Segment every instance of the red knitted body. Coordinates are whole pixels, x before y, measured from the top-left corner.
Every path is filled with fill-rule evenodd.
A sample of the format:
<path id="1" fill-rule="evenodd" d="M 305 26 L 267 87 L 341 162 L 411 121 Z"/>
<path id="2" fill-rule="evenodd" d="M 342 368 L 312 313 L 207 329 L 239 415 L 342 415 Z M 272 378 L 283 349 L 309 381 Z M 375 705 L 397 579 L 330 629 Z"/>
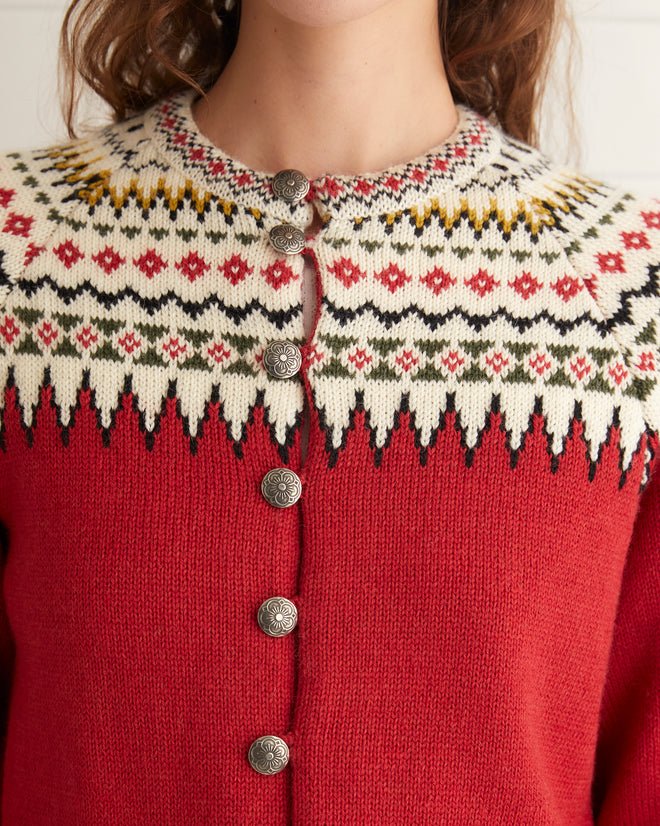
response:
<path id="1" fill-rule="evenodd" d="M 65 448 L 45 392 L 29 448 L 9 393 L 5 439 L 14 470 L 3 482 L 4 520 L 14 541 L 5 576 L 5 596 L 18 646 L 3 814 L 8 823 L 92 824 L 153 823 L 229 823 L 289 822 L 310 824 L 407 822 L 414 801 L 415 823 L 449 822 L 495 822 L 499 812 L 510 812 L 510 823 L 589 824 L 598 716 L 621 574 L 633 524 L 640 462 L 620 491 L 615 430 L 593 482 L 589 484 L 579 421 L 556 472 L 551 472 L 541 417 L 535 418 L 518 465 L 512 470 L 496 414 L 471 467 L 466 467 L 452 414 L 421 467 L 405 414 L 376 468 L 360 414 L 336 467 L 328 469 L 317 427 L 312 430 L 301 508 L 279 511 L 265 503 L 258 487 L 264 473 L 279 462 L 258 409 L 238 460 L 230 447 L 217 405 L 211 407 L 196 457 L 191 455 L 171 402 L 151 451 L 146 451 L 127 399 L 108 447 L 103 446 L 85 393 Z M 244 758 L 252 739 L 271 729 L 283 733 L 294 755 L 285 773 L 268 779 L 255 773 Z M 264 597 L 290 594 L 301 615 L 296 635 L 271 640 L 256 624 L 256 610 Z M 660 524 L 657 500 L 649 518 Z"/>

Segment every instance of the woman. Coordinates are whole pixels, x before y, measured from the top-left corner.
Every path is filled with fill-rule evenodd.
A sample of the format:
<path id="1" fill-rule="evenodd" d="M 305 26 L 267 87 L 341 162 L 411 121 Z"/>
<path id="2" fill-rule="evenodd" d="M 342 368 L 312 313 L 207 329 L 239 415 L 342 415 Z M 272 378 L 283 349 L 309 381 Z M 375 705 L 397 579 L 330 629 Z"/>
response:
<path id="1" fill-rule="evenodd" d="M 498 2 L 245 0 L 231 10 L 182 0 L 94 1 L 73 4 L 64 29 L 64 60 L 113 105 L 117 122 L 60 146 L 6 155 L 0 161 L 3 387 L 0 517 L 5 528 L 3 658 L 6 718 L 1 824 L 299 824 L 486 824 L 640 826 L 660 822 L 660 477 L 659 462 L 660 206 L 553 164 L 533 146 L 538 97 L 560 6 L 553 2 Z"/>

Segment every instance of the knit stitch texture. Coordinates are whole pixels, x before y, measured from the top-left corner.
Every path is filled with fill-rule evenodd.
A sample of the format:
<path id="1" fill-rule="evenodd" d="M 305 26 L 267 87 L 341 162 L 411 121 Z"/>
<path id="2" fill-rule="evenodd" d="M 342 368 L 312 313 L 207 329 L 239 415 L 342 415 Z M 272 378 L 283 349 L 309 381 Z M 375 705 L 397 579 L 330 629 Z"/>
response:
<path id="1" fill-rule="evenodd" d="M 2 826 L 234 826 L 399 826 L 658 826 L 660 807 L 660 204 L 560 166 L 463 105 L 451 138 L 406 164 L 364 176 L 322 176 L 296 205 L 272 192 L 273 173 L 250 169 L 206 140 L 191 117 L 192 91 L 170 96 L 134 118 L 61 145 L 0 155 L 0 519 L 3 530 L 0 683 L 3 741 Z M 277 774 L 262 776 L 247 761 L 251 743 L 263 735 L 279 736 L 290 746 L 289 764 Z M 296 629 L 275 639 L 256 622 L 259 605 L 272 595 L 292 600 L 299 612 Z M 290 507 L 272 507 L 260 492 L 264 474 L 282 466 L 299 474 L 303 495 Z M 302 369 L 289 379 L 273 378 L 262 365 L 264 347 L 288 339 L 302 352 Z M 324 224 L 295 255 L 276 251 L 268 232 L 284 222 L 305 229 L 317 209 Z M 314 262 L 317 300 L 314 330 L 305 336 L 300 288 L 305 255 Z M 300 459 L 304 401 L 311 411 L 308 454 Z"/>

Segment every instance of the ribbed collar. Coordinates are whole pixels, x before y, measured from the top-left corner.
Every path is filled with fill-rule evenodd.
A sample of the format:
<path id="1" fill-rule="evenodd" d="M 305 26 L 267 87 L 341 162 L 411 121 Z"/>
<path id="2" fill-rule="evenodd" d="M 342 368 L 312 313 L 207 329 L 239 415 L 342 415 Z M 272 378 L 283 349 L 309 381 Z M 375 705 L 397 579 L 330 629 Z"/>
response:
<path id="1" fill-rule="evenodd" d="M 146 125 L 158 149 L 172 167 L 178 168 L 207 190 L 228 201 L 273 214 L 302 217 L 311 213 L 313 203 L 321 215 L 348 220 L 373 214 L 392 213 L 439 196 L 449 188 L 459 188 L 476 176 L 481 169 L 493 160 L 500 148 L 501 130 L 472 109 L 458 103 L 459 122 L 455 130 L 445 141 L 405 163 L 376 172 L 352 176 L 326 174 L 310 182 L 310 192 L 298 205 L 285 204 L 273 193 L 271 183 L 276 172 L 254 170 L 228 155 L 208 140 L 200 131 L 190 109 L 199 94 L 192 89 L 167 96 L 148 110 Z"/>

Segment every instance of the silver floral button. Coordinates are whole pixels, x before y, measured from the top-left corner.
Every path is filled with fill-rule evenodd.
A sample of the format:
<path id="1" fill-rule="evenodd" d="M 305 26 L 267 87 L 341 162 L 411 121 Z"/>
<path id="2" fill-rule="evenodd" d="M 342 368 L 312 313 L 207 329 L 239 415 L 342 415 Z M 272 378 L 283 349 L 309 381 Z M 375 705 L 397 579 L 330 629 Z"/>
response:
<path id="1" fill-rule="evenodd" d="M 271 505 L 282 508 L 290 506 L 296 503 L 300 497 L 302 492 L 302 485 L 300 479 L 296 473 L 286 468 L 275 468 L 264 475 L 261 484 L 261 490 L 264 497 Z"/>
<path id="2" fill-rule="evenodd" d="M 298 614 L 297 609 L 294 603 L 287 599 L 282 597 L 271 597 L 262 603 L 258 611 L 258 621 L 259 625 L 264 632 L 270 636 L 275 637 L 282 637 L 288 634 L 296 627 Z"/>
<path id="3" fill-rule="evenodd" d="M 292 204 L 297 202 L 306 196 L 310 188 L 310 183 L 306 176 L 298 170 L 294 169 L 285 169 L 278 172 L 273 178 L 272 187 L 274 194 L 281 199 Z"/>
<path id="4" fill-rule="evenodd" d="M 267 775 L 273 775 L 283 770 L 289 762 L 289 748 L 285 741 L 278 737 L 273 735 L 266 735 L 255 740 L 252 744 L 249 751 L 248 758 L 253 769 L 262 774 Z"/>
<path id="5" fill-rule="evenodd" d="M 302 363 L 302 357 L 299 348 L 294 344 L 288 341 L 282 340 L 277 340 L 269 343 L 265 349 L 263 355 L 263 364 L 267 371 L 274 377 L 283 379 L 292 377 L 299 371 Z"/>
<path id="6" fill-rule="evenodd" d="M 301 252 L 305 245 L 305 235 L 303 231 L 294 225 L 288 223 L 284 223 L 275 226 L 269 232 L 269 236 L 271 244 L 277 251 L 289 254 L 293 254 Z"/>

